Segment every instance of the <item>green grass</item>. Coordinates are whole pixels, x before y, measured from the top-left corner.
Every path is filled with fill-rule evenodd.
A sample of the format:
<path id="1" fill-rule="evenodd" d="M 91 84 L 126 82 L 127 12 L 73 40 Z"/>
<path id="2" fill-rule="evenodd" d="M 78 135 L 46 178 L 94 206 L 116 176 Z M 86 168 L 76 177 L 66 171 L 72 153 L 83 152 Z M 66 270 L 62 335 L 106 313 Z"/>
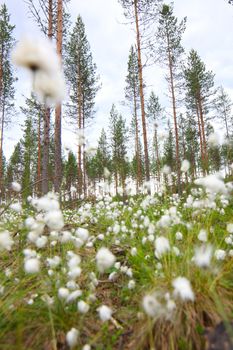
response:
<path id="1" fill-rule="evenodd" d="M 87 225 L 90 235 L 97 236 L 104 233 L 117 222 L 126 226 L 127 232 L 106 235 L 103 241 L 96 239 L 92 248 L 75 248 L 73 243 L 59 244 L 39 249 L 27 242 L 27 229 L 24 225 L 25 218 L 34 214 L 32 210 L 26 209 L 18 216 L 8 210 L 1 219 L 0 230 L 8 229 L 15 236 L 15 243 L 11 252 L 2 251 L 0 258 L 0 284 L 5 288 L 0 300 L 0 350 L 53 349 L 51 350 L 68 349 L 65 343 L 65 335 L 73 326 L 80 331 L 79 343 L 75 349 L 80 349 L 87 343 L 97 350 L 126 349 L 202 349 L 204 345 L 204 331 L 206 327 L 212 327 L 222 320 L 227 321 L 233 318 L 233 258 L 228 255 L 224 261 L 218 261 L 213 257 L 210 269 L 201 269 L 192 262 L 194 247 L 201 244 L 196 237 L 201 229 L 208 231 L 208 242 L 216 249 L 223 249 L 228 253 L 231 248 L 224 240 L 229 234 L 226 230 L 226 224 L 233 221 L 233 207 L 230 201 L 224 213 L 220 214 L 221 205 L 219 201 L 216 210 L 206 209 L 193 215 L 194 210 L 183 206 L 184 200 L 180 201 L 178 208 L 181 215 L 181 223 L 170 225 L 164 228 L 156 227 L 155 235 L 163 235 L 168 238 L 171 246 L 176 246 L 180 251 L 180 257 L 171 251 L 159 260 L 154 257 L 154 245 L 150 242 L 142 243 L 142 238 L 147 235 L 145 227 L 133 227 L 132 223 L 143 224 L 143 219 L 134 215 L 139 209 L 156 225 L 164 210 L 173 206 L 169 198 L 161 199 L 143 209 L 141 205 L 143 198 L 138 197 L 131 206 L 133 211 L 128 211 L 129 204 L 121 205 L 111 209 L 105 206 L 99 207 L 97 202 L 88 213 L 97 219 L 94 224 L 89 214 L 82 223 L 77 209 L 65 212 L 66 222 L 66 229 L 70 230 Z M 142 301 L 144 295 L 154 291 L 172 294 L 172 280 L 178 276 L 183 276 L 190 280 L 195 296 L 195 302 L 186 302 L 176 301 L 176 309 L 171 319 L 158 318 L 151 319 L 143 312 Z M 58 288 L 66 285 L 68 273 L 62 269 L 66 266 L 66 254 L 70 249 L 81 256 L 82 275 L 76 280 L 83 294 L 78 300 L 88 300 L 89 296 L 94 293 L 97 300 L 90 302 L 90 311 L 85 315 L 78 313 L 76 303 L 67 304 L 58 298 Z M 101 275 L 96 269 L 95 258 L 96 251 L 102 246 L 106 246 L 113 252 L 120 263 L 131 268 L 136 285 L 134 289 L 128 289 L 129 276 L 113 267 Z M 24 262 L 23 251 L 25 247 L 35 249 L 41 254 L 41 272 L 35 276 L 26 274 L 23 267 Z M 98 318 L 97 308 L 104 303 L 113 309 L 113 320 L 104 323 Z M 49 276 L 45 260 L 58 254 L 62 260 L 62 264 L 54 270 L 54 274 Z M 94 291 L 90 286 L 90 272 L 95 272 L 99 282 Z M 53 305 L 49 306 L 42 300 L 46 294 L 55 299 Z M 114 282 L 108 281 L 108 276 L 115 270 L 118 275 Z M 183 241 L 177 241 L 174 234 L 178 231 L 183 233 Z M 137 255 L 133 256 L 129 253 L 132 247 L 137 247 Z M 12 276 L 6 276 L 5 271 L 8 267 L 12 271 Z M 27 302 L 34 294 L 34 301 L 31 305 Z M 119 215 L 115 217 L 109 217 L 117 210 Z M 158 263 L 162 263 L 162 268 L 158 270 Z M 119 244 L 115 243 L 116 238 L 120 240 Z M 186 224 L 192 224 L 188 229 Z"/>

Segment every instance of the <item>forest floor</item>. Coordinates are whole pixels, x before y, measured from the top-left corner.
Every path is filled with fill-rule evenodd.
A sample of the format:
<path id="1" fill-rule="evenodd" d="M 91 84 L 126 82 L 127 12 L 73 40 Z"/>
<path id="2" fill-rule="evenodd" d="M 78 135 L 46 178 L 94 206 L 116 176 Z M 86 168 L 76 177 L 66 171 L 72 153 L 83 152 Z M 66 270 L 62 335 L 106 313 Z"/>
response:
<path id="1" fill-rule="evenodd" d="M 47 218 L 57 205 L 53 196 L 44 197 L 44 202 L 39 206 L 34 205 L 23 208 L 12 207 L 0 215 L 0 350 L 65 350 L 70 348 L 65 335 L 74 327 L 77 331 L 73 349 L 124 350 L 160 349 L 164 350 L 181 349 L 211 349 L 211 343 L 219 341 L 229 345 L 232 339 L 233 299 L 233 199 L 228 189 L 217 194 L 209 193 L 200 188 L 194 188 L 188 196 L 185 192 L 180 199 L 175 195 L 162 195 L 130 197 L 124 200 L 114 198 L 107 196 L 93 203 L 86 202 L 75 209 L 63 209 L 64 226 L 61 230 L 57 224 L 61 218 L 50 216 L 50 223 Z M 108 248 L 116 259 L 102 271 L 98 266 L 96 254 L 102 246 Z M 99 309 L 103 304 L 111 308 L 112 314 L 108 317 L 107 313 L 100 317 Z M 222 344 L 214 349 L 225 349 Z"/>

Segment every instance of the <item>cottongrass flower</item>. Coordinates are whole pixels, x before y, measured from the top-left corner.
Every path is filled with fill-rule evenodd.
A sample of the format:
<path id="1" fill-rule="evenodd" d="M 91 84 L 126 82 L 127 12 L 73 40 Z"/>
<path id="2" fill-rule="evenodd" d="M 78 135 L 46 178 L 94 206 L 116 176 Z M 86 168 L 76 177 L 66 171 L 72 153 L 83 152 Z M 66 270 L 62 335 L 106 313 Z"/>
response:
<path id="1" fill-rule="evenodd" d="M 33 89 L 39 100 L 49 106 L 60 103 L 65 95 L 65 84 L 63 74 L 61 68 L 60 59 L 52 45 L 49 39 L 37 40 L 26 38 L 18 42 L 12 53 L 12 59 L 14 64 L 29 69 L 33 74 Z"/>
<path id="2" fill-rule="evenodd" d="M 12 239 L 10 234 L 9 231 L 2 231 L 4 232 L 0 232 L 0 251 L 6 250 L 10 251 L 12 247 L 12 246 L 14 243 L 13 239 Z"/>
<path id="3" fill-rule="evenodd" d="M 99 314 L 100 320 L 101 318 L 101 321 L 105 322 L 111 319 L 112 313 L 112 309 L 105 305 L 101 305 L 103 306 L 100 306 L 97 310 Z"/>
<path id="4" fill-rule="evenodd" d="M 20 192 L 21 190 L 21 185 L 20 184 L 16 182 L 12 182 L 11 186 L 12 190 L 16 192 Z"/>
<path id="5" fill-rule="evenodd" d="M 86 301 L 80 300 L 77 304 L 78 311 L 83 314 L 86 314 L 89 310 L 90 306 L 85 302 Z"/>
<path id="6" fill-rule="evenodd" d="M 103 247 L 101 248 L 100 248 L 96 255 L 96 262 L 98 270 L 102 273 L 112 266 L 113 266 L 116 260 L 115 256 L 112 254 L 110 250 L 104 247 Z"/>
<path id="7" fill-rule="evenodd" d="M 40 270 L 40 262 L 38 258 L 31 258 L 27 259 L 24 263 L 24 269 L 26 273 L 31 274 L 38 273 Z"/>
<path id="8" fill-rule="evenodd" d="M 163 237 L 164 236 L 160 236 L 155 239 L 155 256 L 159 259 L 166 253 L 170 251 L 170 244 L 167 238 Z"/>
<path id="9" fill-rule="evenodd" d="M 228 233 L 231 233 L 232 235 L 233 231 L 233 223 L 228 223 L 227 225 L 227 229 Z"/>
<path id="10" fill-rule="evenodd" d="M 75 347 L 76 346 L 78 342 L 79 332 L 76 328 L 72 328 L 71 330 L 67 332 L 66 337 L 66 341 L 68 345 L 71 349 Z"/>
<path id="11" fill-rule="evenodd" d="M 207 234 L 206 230 L 202 229 L 201 229 L 198 235 L 198 239 L 203 242 L 207 242 Z"/>
<path id="12" fill-rule="evenodd" d="M 225 251 L 221 249 L 217 249 L 215 252 L 215 254 L 214 254 L 216 259 L 221 261 L 225 259 L 226 257 L 226 253 Z"/>
<path id="13" fill-rule="evenodd" d="M 16 212 L 20 213 L 22 210 L 22 205 L 18 202 L 14 202 L 16 203 L 12 203 L 10 206 L 11 209 Z"/>
<path id="14" fill-rule="evenodd" d="M 42 72 L 37 72 L 34 79 L 34 84 L 33 89 L 36 94 L 40 103 L 45 103 L 47 107 L 55 105 L 59 104 L 64 98 L 65 96 L 65 87 L 64 78 L 61 72 L 57 72 L 57 74 L 53 76 L 52 77 L 45 73 L 41 71 Z"/>
<path id="15" fill-rule="evenodd" d="M 182 162 L 181 167 L 181 171 L 185 173 L 190 169 L 190 162 L 188 160 L 184 159 Z"/>
<path id="16" fill-rule="evenodd" d="M 199 267 L 203 268 L 207 268 L 210 266 L 213 250 L 212 246 L 210 245 L 203 245 L 200 247 L 195 248 L 195 253 L 193 258 L 192 259 L 193 262 Z"/>
<path id="17" fill-rule="evenodd" d="M 150 317 L 154 318 L 160 316 L 163 312 L 163 307 L 161 303 L 159 302 L 154 294 L 149 294 L 145 296 L 144 297 L 142 303 L 143 308 L 146 314 Z"/>
<path id="18" fill-rule="evenodd" d="M 212 175 L 208 175 L 205 177 L 199 178 L 194 181 L 195 184 L 199 186 L 202 186 L 207 190 L 212 193 L 220 193 L 227 194 L 228 192 L 228 190 L 220 174 L 210 174 Z"/>
<path id="19" fill-rule="evenodd" d="M 48 74 L 52 74 L 60 67 L 59 59 L 53 47 L 51 42 L 47 39 L 43 38 L 44 39 L 37 40 L 30 38 L 24 38 L 19 41 L 12 53 L 12 59 L 14 64 L 21 66 L 30 70 L 33 72 L 42 71 Z"/>
<path id="20" fill-rule="evenodd" d="M 184 301 L 194 301 L 195 297 L 194 293 L 193 293 L 190 281 L 187 278 L 179 276 L 180 277 L 178 277 L 172 281 L 172 284 L 174 288 L 174 295 L 175 297 L 179 297 Z"/>

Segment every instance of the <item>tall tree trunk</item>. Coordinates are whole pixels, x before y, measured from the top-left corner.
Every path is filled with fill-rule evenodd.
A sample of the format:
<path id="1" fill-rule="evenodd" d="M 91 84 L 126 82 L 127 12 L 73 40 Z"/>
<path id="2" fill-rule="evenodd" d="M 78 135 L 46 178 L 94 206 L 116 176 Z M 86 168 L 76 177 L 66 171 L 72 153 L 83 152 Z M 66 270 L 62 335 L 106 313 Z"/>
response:
<path id="1" fill-rule="evenodd" d="M 49 108 L 45 108 L 44 113 L 44 126 L 43 145 L 43 150 L 42 169 L 42 193 L 43 195 L 47 193 L 49 189 L 49 155 L 50 135 L 50 110 Z"/>
<path id="2" fill-rule="evenodd" d="M 136 93 L 134 88 L 134 107 L 135 125 L 135 151 L 136 155 L 137 173 L 136 190 L 138 194 L 139 187 L 142 183 L 142 174 L 141 163 L 139 145 L 139 132 L 138 121 L 137 110 L 136 97 Z"/>
<path id="3" fill-rule="evenodd" d="M 40 194 L 41 192 L 41 114 L 39 111 L 38 120 L 38 151 L 37 168 L 37 193 Z"/>
<path id="4" fill-rule="evenodd" d="M 2 111 L 2 115 L 0 129 L 0 196 L 0 203 L 3 197 L 3 139 L 4 125 L 5 113 L 4 102 L 3 104 Z"/>
<path id="5" fill-rule="evenodd" d="M 4 111 L 3 92 L 3 73 L 2 60 L 3 52 L 1 52 L 0 55 L 0 102 L 2 102 L 2 113 L 0 129 L 0 195 L 1 193 L 0 200 L 2 199 L 3 176 L 3 138 L 4 120 Z M 3 46 L 2 49 L 3 51 Z"/>
<path id="6" fill-rule="evenodd" d="M 205 158 L 203 148 L 202 130 L 201 127 L 200 116 L 199 109 L 197 101 L 196 102 L 196 111 L 198 122 L 198 130 L 200 141 L 201 156 L 203 171 L 204 176 L 205 174 L 205 167 L 204 169 Z"/>
<path id="7" fill-rule="evenodd" d="M 62 180 L 62 169 L 61 148 L 61 118 L 62 108 L 61 104 L 56 107 L 55 112 L 55 173 L 54 184 L 55 192 L 59 192 Z M 63 28 L 63 0 L 57 0 L 57 52 L 60 57 L 61 61 L 62 59 L 62 50 Z"/>
<path id="8" fill-rule="evenodd" d="M 41 185 L 42 193 L 43 195 L 47 193 L 49 189 L 49 157 L 50 135 L 50 109 L 45 106 L 44 111 L 44 126 L 43 145 L 43 149 L 42 170 L 42 181 Z M 53 30 L 53 0 L 48 0 L 48 37 L 51 41 L 52 40 Z"/>
<path id="9" fill-rule="evenodd" d="M 148 148 L 147 135 L 147 131 L 145 113 L 144 91 L 143 84 L 143 73 L 142 69 L 141 50 L 141 43 L 139 26 L 138 11 L 138 0 L 134 0 L 134 4 L 135 20 L 136 27 L 137 47 L 138 60 L 139 80 L 140 95 L 141 109 L 142 126 L 143 134 L 144 150 L 145 158 L 145 163 L 146 181 L 150 182 L 150 172 L 149 159 Z M 148 193 L 150 193 L 150 189 L 149 188 Z"/>
<path id="10" fill-rule="evenodd" d="M 157 130 L 157 126 L 155 126 L 154 135 L 154 140 L 156 151 L 156 155 L 157 171 L 157 180 L 159 184 L 160 182 L 160 161 L 159 156 L 158 141 Z"/>
<path id="11" fill-rule="evenodd" d="M 173 116 L 174 120 L 175 137 L 176 147 L 176 164 L 177 178 L 177 182 L 178 192 L 180 195 L 181 191 L 181 175 L 180 164 L 179 145 L 179 138 L 177 121 L 176 106 L 176 101 L 174 87 L 173 67 L 170 49 L 170 39 L 168 33 L 167 34 L 168 54 L 169 72 L 170 76 L 170 80 L 172 97 Z"/>
<path id="12" fill-rule="evenodd" d="M 208 160 L 207 145 L 205 133 L 205 127 L 204 123 L 203 110 L 202 105 L 200 92 L 199 91 L 197 98 L 198 105 L 199 109 L 200 117 L 201 126 L 202 134 L 204 157 L 204 164 L 205 172 L 209 173 L 208 168 Z"/>
<path id="13" fill-rule="evenodd" d="M 80 143 L 78 146 L 78 175 L 78 189 L 79 199 L 82 193 L 83 184 L 82 171 L 82 146 Z M 82 126 L 82 102 L 81 91 L 80 76 L 79 74 L 78 81 L 78 126 L 79 132 L 81 132 Z"/>

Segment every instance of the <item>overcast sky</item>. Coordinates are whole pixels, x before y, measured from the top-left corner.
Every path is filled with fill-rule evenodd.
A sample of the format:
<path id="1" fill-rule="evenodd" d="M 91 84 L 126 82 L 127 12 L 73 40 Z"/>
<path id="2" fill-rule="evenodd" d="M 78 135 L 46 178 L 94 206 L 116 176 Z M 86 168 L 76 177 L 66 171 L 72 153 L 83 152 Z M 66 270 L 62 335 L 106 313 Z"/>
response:
<path id="1" fill-rule="evenodd" d="M 114 102 L 124 114 L 124 118 L 130 119 L 130 112 L 121 106 L 124 96 L 125 77 L 127 73 L 127 63 L 130 45 L 134 44 L 134 33 L 129 26 L 124 24 L 125 20 L 121 7 L 116 0 L 71 0 L 68 8 L 72 16 L 73 24 L 76 19 L 77 15 L 81 14 L 86 27 L 87 36 L 91 46 L 94 61 L 97 65 L 98 73 L 101 79 L 102 87 L 96 98 L 96 107 L 97 111 L 93 125 L 88 132 L 88 138 L 91 144 L 95 144 L 102 127 L 108 128 L 109 111 Z M 196 49 L 209 70 L 213 70 L 216 75 L 215 80 L 217 86 L 222 84 L 233 99 L 233 6 L 229 5 L 226 0 L 174 0 L 174 13 L 180 20 L 187 15 L 187 28 L 183 38 L 183 45 L 188 52 L 192 48 Z M 17 40 L 28 34 L 38 36 L 39 31 L 36 24 L 30 17 L 27 6 L 23 0 L 6 0 L 5 2 L 11 15 L 11 22 L 16 25 L 15 36 Z M 155 92 L 160 98 L 163 105 L 169 109 L 169 101 L 166 96 L 167 92 L 162 70 L 158 67 L 145 69 L 145 81 L 147 85 L 147 94 L 153 88 Z M 4 152 L 8 159 L 12 152 L 14 145 L 22 135 L 19 124 L 23 124 L 23 117 L 18 113 L 17 118 L 7 130 L 4 148 Z M 23 103 L 22 94 L 28 95 L 30 90 L 30 78 L 24 71 L 17 72 L 19 79 L 17 87 L 17 103 Z M 72 128 L 64 121 L 63 143 L 70 146 L 75 150 Z"/>

